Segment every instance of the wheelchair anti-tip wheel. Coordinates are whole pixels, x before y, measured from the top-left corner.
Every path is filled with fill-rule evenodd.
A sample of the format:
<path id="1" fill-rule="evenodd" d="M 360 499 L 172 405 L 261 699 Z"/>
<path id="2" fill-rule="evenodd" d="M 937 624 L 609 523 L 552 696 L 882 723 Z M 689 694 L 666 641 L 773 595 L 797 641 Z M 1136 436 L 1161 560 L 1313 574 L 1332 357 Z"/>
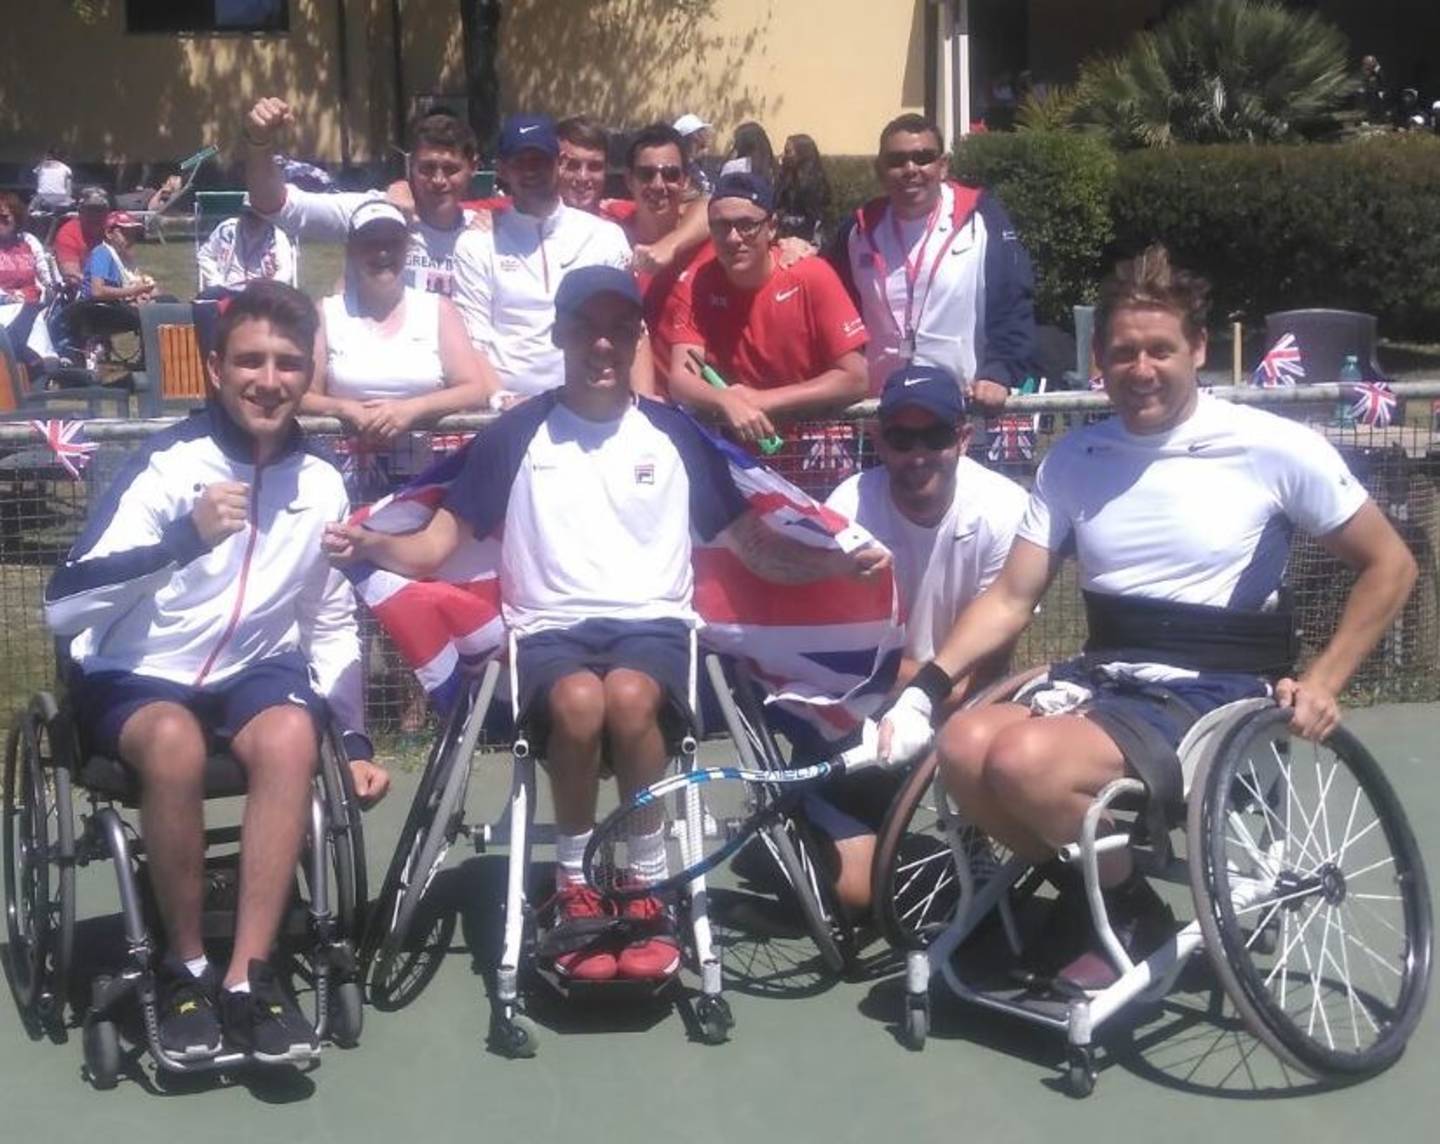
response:
<path id="1" fill-rule="evenodd" d="M 1325 1083 L 1349 1083 L 1378 1073 L 1397 1059 L 1421 1016 L 1431 975 L 1432 909 L 1422 858 L 1399 801 L 1372 755 L 1343 727 L 1318 744 L 1290 737 L 1288 710 L 1269 708 L 1240 719 L 1215 751 L 1203 760 L 1192 782 L 1188 807 L 1189 871 L 1197 913 L 1215 974 L 1248 1028 L 1287 1064 Z"/>
<path id="2" fill-rule="evenodd" d="M 531 1059 L 537 1054 L 539 1046 L 539 1034 L 538 1027 L 533 1020 L 523 1013 L 516 1012 L 507 1017 L 503 1016 L 496 1017 L 492 1031 L 492 1043 L 496 1051 L 511 1059 Z"/>
<path id="3" fill-rule="evenodd" d="M 353 1048 L 358 1044 L 363 1030 L 363 995 L 360 983 L 353 981 L 344 981 L 333 987 L 330 999 L 329 1026 L 328 1033 L 334 1044 L 342 1048 Z"/>
<path id="4" fill-rule="evenodd" d="M 4 763 L 4 882 L 8 946 L 8 974 L 18 1007 L 26 1021 L 44 1027 L 62 1021 L 74 939 L 74 829 L 69 770 L 56 764 L 56 706 L 49 694 L 42 694 L 14 719 Z"/>
<path id="5" fill-rule="evenodd" d="M 727 1042 L 734 1024 L 734 1019 L 727 1001 L 719 995 L 703 994 L 696 1000 L 695 1011 L 699 1039 L 705 1044 L 718 1045 Z"/>
<path id="6" fill-rule="evenodd" d="M 82 1030 L 83 1049 L 86 1077 L 91 1085 L 98 1090 L 109 1090 L 115 1087 L 123 1066 L 122 1052 L 118 1030 L 114 1022 L 101 1018 L 87 1018 Z"/>

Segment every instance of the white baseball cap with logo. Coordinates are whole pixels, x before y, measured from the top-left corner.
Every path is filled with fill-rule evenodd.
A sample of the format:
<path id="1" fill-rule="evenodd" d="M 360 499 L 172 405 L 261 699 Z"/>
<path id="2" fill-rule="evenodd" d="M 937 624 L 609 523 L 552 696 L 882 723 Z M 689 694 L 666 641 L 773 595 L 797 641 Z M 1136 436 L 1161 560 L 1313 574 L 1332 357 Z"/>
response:
<path id="1" fill-rule="evenodd" d="M 702 129 L 709 129 L 712 125 L 702 119 L 697 114 L 687 113 L 679 117 L 673 124 L 673 129 L 683 137 L 687 137 Z"/>
<path id="2" fill-rule="evenodd" d="M 362 204 L 351 215 L 348 232 L 353 235 L 365 228 L 379 226 L 391 226 L 403 230 L 408 230 L 408 224 L 404 214 L 398 207 L 384 199 L 373 199 Z"/>

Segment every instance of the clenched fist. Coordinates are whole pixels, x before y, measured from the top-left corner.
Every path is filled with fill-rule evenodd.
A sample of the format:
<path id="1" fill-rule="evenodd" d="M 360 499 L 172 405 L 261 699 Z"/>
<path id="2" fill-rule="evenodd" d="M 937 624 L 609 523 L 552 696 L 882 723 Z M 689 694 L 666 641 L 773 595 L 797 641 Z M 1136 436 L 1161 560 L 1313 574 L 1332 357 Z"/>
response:
<path id="1" fill-rule="evenodd" d="M 250 487 L 242 482 L 227 481 L 206 485 L 190 514 L 202 542 L 211 549 L 231 535 L 243 530 L 248 522 Z"/>
<path id="2" fill-rule="evenodd" d="M 293 112 L 284 100 L 274 97 L 264 97 L 257 101 L 245 117 L 243 131 L 246 140 L 254 146 L 273 146 L 281 129 L 294 123 L 295 119 Z"/>

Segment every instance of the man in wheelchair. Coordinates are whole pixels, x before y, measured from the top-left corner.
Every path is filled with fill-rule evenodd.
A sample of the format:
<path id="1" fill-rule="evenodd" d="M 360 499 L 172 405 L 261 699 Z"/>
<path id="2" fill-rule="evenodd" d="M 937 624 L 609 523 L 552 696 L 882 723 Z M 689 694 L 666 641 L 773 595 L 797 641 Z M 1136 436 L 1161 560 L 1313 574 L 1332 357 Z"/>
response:
<path id="1" fill-rule="evenodd" d="M 848 554 L 811 548 L 776 534 L 760 521 L 734 483 L 720 447 L 680 410 L 631 393 L 635 349 L 643 331 L 641 299 L 631 274 L 598 265 L 570 271 L 557 290 L 554 340 L 564 356 L 565 385 L 509 410 L 476 437 L 441 509 L 417 532 L 393 536 L 349 525 L 333 526 L 326 544 L 338 564 L 358 558 L 416 579 L 434 574 L 466 541 L 498 533 L 502 615 L 514 636 L 519 726 L 543 727 L 557 826 L 555 923 L 546 939 L 557 975 L 572 981 L 661 980 L 676 972 L 681 957 L 669 908 L 652 895 L 626 902 L 626 916 L 638 923 L 620 945 L 583 939 L 612 908 L 583 879 L 583 857 L 594 826 L 603 752 L 625 797 L 661 777 L 669 759 L 661 722 L 669 711 L 690 719 L 691 632 L 697 621 L 693 606 L 692 533 L 709 539 L 726 530 L 733 550 L 751 569 L 772 580 L 795 583 L 846 574 L 866 575 L 886 565 L 888 553 L 873 544 Z M 627 878 L 652 883 L 668 873 L 663 825 L 651 835 L 629 839 Z"/>
<path id="2" fill-rule="evenodd" d="M 1083 816 L 1102 787 L 1128 773 L 1146 782 L 1150 799 L 1178 798 L 1181 784 L 1176 747 L 1195 719 L 1225 703 L 1267 693 L 1292 712 L 1292 733 L 1320 741 L 1340 723 L 1336 696 L 1401 608 L 1417 573 L 1411 554 L 1330 444 L 1310 429 L 1272 414 L 1200 394 L 1196 375 L 1206 353 L 1207 284 L 1170 264 L 1164 248 L 1153 247 L 1118 268 L 1103 286 L 1096 316 L 1095 351 L 1116 416 L 1065 435 L 1046 456 L 1011 552 L 997 581 L 964 611 L 932 660 L 920 669 L 879 727 L 881 757 L 907 758 L 935 741 L 945 782 L 965 818 L 1023 857 L 1040 864 L 1079 838 Z M 1075 551 L 1090 635 L 1082 656 L 1053 666 L 1048 685 L 1027 704 L 1005 703 L 957 714 L 933 732 L 931 716 L 956 679 L 1023 631 L 1070 550 Z M 1334 636 L 1297 678 L 1290 619 L 1279 597 L 1293 527 L 1299 526 L 1357 573 Z M 1046 931 L 1024 951 L 1034 973 L 1064 990 L 1103 988 L 1116 978 L 1072 874 Z M 1113 930 L 1137 961 L 1174 932 L 1168 910 L 1124 849 L 1101 854 L 1099 879 Z"/>
<path id="3" fill-rule="evenodd" d="M 118 757 L 139 775 L 141 829 L 167 945 L 158 975 L 160 1044 L 182 1061 L 218 1056 L 225 1047 L 270 1062 L 314 1055 L 315 1035 L 268 962 L 290 896 L 305 832 L 318 751 L 317 728 L 330 709 L 343 728 L 356 790 L 363 803 L 378 800 L 389 784 L 363 731 L 359 649 L 351 588 L 327 563 L 320 548 L 323 526 L 349 512 L 340 472 L 308 449 L 294 419 L 310 378 L 317 319 L 311 302 L 291 287 L 262 281 L 237 294 L 221 318 L 207 366 L 214 395 L 207 408 L 149 439 L 122 470 L 46 589 L 46 619 L 57 635 L 72 636 L 72 702 L 85 750 Z M 222 975 L 207 959 L 201 929 L 204 892 L 203 797 L 207 753 L 223 744 L 247 772 L 248 790 L 241 836 L 239 900 L 233 951 Z"/>

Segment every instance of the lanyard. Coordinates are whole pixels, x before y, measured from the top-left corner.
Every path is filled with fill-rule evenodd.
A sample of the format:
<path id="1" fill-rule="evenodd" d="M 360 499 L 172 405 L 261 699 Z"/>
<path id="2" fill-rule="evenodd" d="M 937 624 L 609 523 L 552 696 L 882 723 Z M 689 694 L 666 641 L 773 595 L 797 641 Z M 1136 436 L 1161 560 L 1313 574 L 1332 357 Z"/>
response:
<path id="1" fill-rule="evenodd" d="M 944 202 L 943 192 L 931 212 L 923 235 L 912 258 L 906 249 L 899 221 L 892 205 L 888 209 L 889 219 L 896 243 L 905 256 L 906 302 L 903 326 L 890 305 L 887 286 L 889 268 L 873 234 L 867 234 L 874 262 L 878 267 L 877 283 L 884 308 L 900 336 L 902 354 L 907 358 L 913 357 L 915 351 L 916 329 L 944 257 L 958 237 L 961 228 L 955 226 L 932 260 L 918 309 L 915 305 L 915 288 L 923 270 L 927 250 Z"/>

